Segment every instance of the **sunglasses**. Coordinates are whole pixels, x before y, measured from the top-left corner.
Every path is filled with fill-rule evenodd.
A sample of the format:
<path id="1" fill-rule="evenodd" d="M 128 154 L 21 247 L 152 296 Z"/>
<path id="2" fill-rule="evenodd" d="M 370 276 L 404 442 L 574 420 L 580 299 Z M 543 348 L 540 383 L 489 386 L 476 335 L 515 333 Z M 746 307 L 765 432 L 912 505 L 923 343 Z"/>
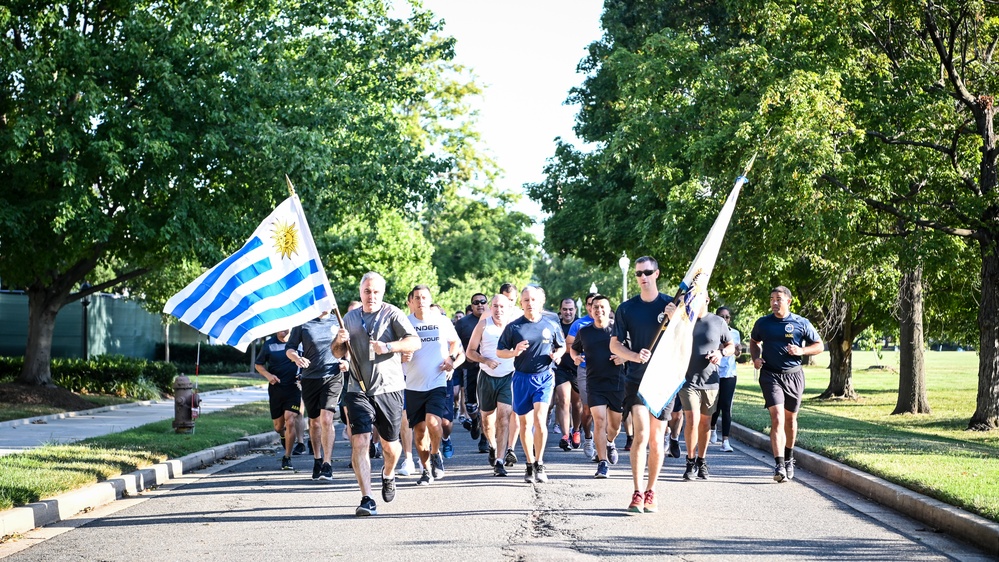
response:
<path id="1" fill-rule="evenodd" d="M 635 271 L 635 276 L 641 278 L 643 275 L 648 277 L 652 276 L 655 272 L 655 270 L 647 269 L 645 270 L 639 270 Z"/>
<path id="2" fill-rule="evenodd" d="M 473 305 L 484 305 L 488 302 L 485 300 L 474 300 L 470 302 Z"/>
<path id="3" fill-rule="evenodd" d="M 721 318 L 725 319 L 729 319 L 732 318 L 728 315 L 720 315 Z"/>

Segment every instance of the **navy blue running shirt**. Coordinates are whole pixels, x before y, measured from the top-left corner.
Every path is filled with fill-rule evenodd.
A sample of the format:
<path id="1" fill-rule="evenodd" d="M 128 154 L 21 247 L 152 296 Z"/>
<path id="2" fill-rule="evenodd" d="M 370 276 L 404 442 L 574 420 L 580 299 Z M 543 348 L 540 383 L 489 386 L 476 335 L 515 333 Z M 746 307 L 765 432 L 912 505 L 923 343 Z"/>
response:
<path id="1" fill-rule="evenodd" d="M 660 328 L 666 306 L 673 301 L 667 296 L 659 292 L 658 297 L 651 302 L 644 302 L 639 294 L 619 306 L 614 316 L 614 336 L 629 349 L 636 353 L 651 346 L 653 340 Z M 634 383 L 641 383 L 647 364 L 628 361 L 627 365 L 627 381 Z"/>
<path id="2" fill-rule="evenodd" d="M 802 357 L 789 355 L 785 349 L 787 345 L 794 345 L 803 347 L 822 340 L 808 319 L 790 312 L 784 319 L 778 319 L 773 313 L 757 320 L 751 332 L 751 340 L 761 342 L 763 369 L 772 372 L 785 372 L 792 371 L 800 367 L 802 363 Z"/>
<path id="3" fill-rule="evenodd" d="M 551 369 L 552 365 L 550 354 L 556 350 L 565 346 L 565 340 L 558 321 L 544 315 L 538 322 L 531 322 L 525 315 L 507 324 L 498 342 L 497 349 L 506 350 L 512 350 L 522 341 L 527 340 L 530 344 L 528 348 L 514 359 L 514 366 L 516 371 L 527 374 L 539 374 Z"/>

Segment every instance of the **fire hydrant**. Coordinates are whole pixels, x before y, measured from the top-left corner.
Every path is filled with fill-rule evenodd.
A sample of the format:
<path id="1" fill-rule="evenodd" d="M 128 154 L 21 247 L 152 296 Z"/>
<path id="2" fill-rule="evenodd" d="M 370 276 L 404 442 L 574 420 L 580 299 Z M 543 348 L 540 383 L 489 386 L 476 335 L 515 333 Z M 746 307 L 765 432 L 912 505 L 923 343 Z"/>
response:
<path id="1" fill-rule="evenodd" d="M 173 386 L 175 401 L 175 418 L 173 423 L 176 433 L 193 433 L 194 429 L 194 422 L 200 412 L 200 408 L 201 400 L 190 379 L 183 375 L 179 375 L 175 380 Z"/>

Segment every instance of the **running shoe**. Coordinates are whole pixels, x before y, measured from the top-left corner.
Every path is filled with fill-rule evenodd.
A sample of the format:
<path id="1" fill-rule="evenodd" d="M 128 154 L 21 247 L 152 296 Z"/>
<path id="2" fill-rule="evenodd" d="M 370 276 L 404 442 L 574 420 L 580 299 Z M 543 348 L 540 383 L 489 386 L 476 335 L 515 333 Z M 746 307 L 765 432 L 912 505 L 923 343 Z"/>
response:
<path id="1" fill-rule="evenodd" d="M 441 454 L 443 454 L 444 458 L 452 458 L 454 454 L 454 450 L 453 445 L 450 438 L 441 440 Z"/>
<path id="2" fill-rule="evenodd" d="M 581 445 L 581 432 L 577 429 L 571 432 L 571 444 L 573 449 L 578 449 Z"/>
<path id="3" fill-rule="evenodd" d="M 431 475 L 429 470 L 424 469 L 419 479 L 416 484 L 419 486 L 425 486 L 429 485 L 433 483 L 434 479 Z"/>
<path id="4" fill-rule="evenodd" d="M 607 451 L 608 459 L 610 464 L 617 464 L 619 460 L 619 453 L 616 447 L 613 443 L 609 443 L 607 447 Z"/>
<path id="5" fill-rule="evenodd" d="M 680 444 L 678 439 L 673 439 L 671 436 L 669 439 L 669 456 L 676 458 L 681 458 L 681 451 Z"/>
<path id="6" fill-rule="evenodd" d="M 697 478 L 700 479 L 705 480 L 709 479 L 709 470 L 708 465 L 706 461 L 702 461 L 700 465 L 697 468 Z"/>
<path id="7" fill-rule="evenodd" d="M 773 481 L 780 483 L 784 482 L 788 480 L 786 469 L 784 463 L 777 463 L 774 469 Z"/>
<path id="8" fill-rule="evenodd" d="M 292 453 L 297 456 L 306 453 L 307 450 L 304 442 L 298 442 L 294 447 Z"/>
<path id="9" fill-rule="evenodd" d="M 439 453 L 430 455 L 431 473 L 435 480 L 443 478 L 445 473 L 444 469 L 443 460 L 441 453 Z"/>
<path id="10" fill-rule="evenodd" d="M 485 453 L 489 452 L 490 448 L 487 440 L 485 435 L 480 435 L 478 446 L 478 453 Z"/>
<path id="11" fill-rule="evenodd" d="M 493 447 L 488 447 L 488 461 L 490 466 L 494 466 L 496 464 L 497 456 L 497 450 Z"/>
<path id="12" fill-rule="evenodd" d="M 718 434 L 716 429 L 712 429 L 710 433 L 709 443 L 711 444 L 715 444 L 719 441 Z"/>
<path id="13" fill-rule="evenodd" d="M 795 460 L 796 459 L 792 458 L 784 462 L 784 466 L 787 480 L 793 480 L 795 472 Z"/>
<path id="14" fill-rule="evenodd" d="M 496 460 L 493 466 L 494 472 L 494 476 L 499 477 L 507 477 L 508 473 L 504 466 L 502 461 Z"/>
<path id="15" fill-rule="evenodd" d="M 558 446 L 564 451 L 571 451 L 571 446 L 569 440 L 569 435 L 565 435 L 559 440 Z"/>
<path id="16" fill-rule="evenodd" d="M 694 459 L 687 458 L 686 463 L 686 468 L 684 472 L 682 477 L 684 481 L 688 481 L 692 480 L 695 476 L 697 472 L 697 468 Z"/>
<path id="17" fill-rule="evenodd" d="M 534 474 L 535 482 L 540 483 L 546 483 L 550 481 L 546 473 L 545 465 L 541 463 L 535 462 L 534 465 Z"/>
<path id="18" fill-rule="evenodd" d="M 595 453 L 595 449 L 593 439 L 584 439 L 583 443 L 583 447 L 584 453 L 588 458 L 592 458 Z"/>
<path id="19" fill-rule="evenodd" d="M 641 491 L 634 491 L 631 502 L 628 508 L 628 511 L 634 513 L 642 513 L 643 511 L 645 501 L 644 496 Z"/>
<path id="20" fill-rule="evenodd" d="M 608 478 L 609 466 L 608 462 L 604 460 L 599 462 L 594 478 L 600 479 L 604 479 Z"/>
<path id="21" fill-rule="evenodd" d="M 558 434 L 562 433 L 561 425 L 557 422 L 553 425 L 552 429 L 552 433 Z"/>
<path id="22" fill-rule="evenodd" d="M 471 419 L 470 435 L 473 440 L 478 440 L 482 436 L 481 431 L 481 425 L 480 416 L 474 414 Z"/>
<path id="23" fill-rule="evenodd" d="M 626 452 L 631 450 L 631 448 L 633 441 L 633 436 L 627 436 L 626 439 L 626 443 L 624 449 Z"/>
<path id="24" fill-rule="evenodd" d="M 459 415 L 459 421 L 461 426 L 468 431 L 471 431 L 472 425 L 471 419 L 463 415 Z"/>
<path id="25" fill-rule="evenodd" d="M 372 440 L 369 444 L 369 457 L 372 459 L 382 458 L 380 447 Z"/>
<path id="26" fill-rule="evenodd" d="M 320 477 L 323 468 L 323 464 L 322 459 L 314 459 L 314 464 L 312 476 L 312 480 L 318 480 Z"/>
<path id="27" fill-rule="evenodd" d="M 534 483 L 535 479 L 534 478 L 534 465 L 531 463 L 527 463 L 525 472 L 524 481 L 528 483 Z"/>
<path id="28" fill-rule="evenodd" d="M 654 513 L 658 511 L 658 508 L 656 503 L 655 494 L 654 490 L 650 489 L 645 492 L 644 499 L 644 509 L 645 513 Z"/>
<path id="29" fill-rule="evenodd" d="M 376 505 L 373 499 L 368 496 L 364 496 L 361 501 L 360 505 L 356 508 L 355 513 L 356 516 L 366 516 L 377 515 Z"/>
<path id="30" fill-rule="evenodd" d="M 332 472 L 332 468 L 330 463 L 326 463 L 322 463 L 322 468 L 319 477 L 319 479 L 328 481 L 333 479 Z"/>
<path id="31" fill-rule="evenodd" d="M 284 456 L 286 457 L 282 457 L 281 468 L 283 470 L 294 470 L 293 466 L 292 466 L 290 457 Z"/>
<path id="32" fill-rule="evenodd" d="M 383 500 L 387 503 L 391 502 L 395 499 L 396 493 L 396 487 L 395 478 L 385 478 L 383 475 L 382 480 L 382 488 L 381 492 Z"/>
<path id="33" fill-rule="evenodd" d="M 517 461 L 517 457 L 513 449 L 509 448 L 506 452 L 504 458 L 504 462 L 505 466 L 510 467 L 514 466 Z"/>
<path id="34" fill-rule="evenodd" d="M 729 439 L 724 439 L 723 441 L 721 450 L 724 452 L 733 452 L 734 450 L 730 443 Z"/>
<path id="35" fill-rule="evenodd" d="M 411 457 L 404 457 L 402 461 L 399 465 L 396 471 L 399 475 L 408 476 L 416 473 L 417 471 L 413 461 Z"/>

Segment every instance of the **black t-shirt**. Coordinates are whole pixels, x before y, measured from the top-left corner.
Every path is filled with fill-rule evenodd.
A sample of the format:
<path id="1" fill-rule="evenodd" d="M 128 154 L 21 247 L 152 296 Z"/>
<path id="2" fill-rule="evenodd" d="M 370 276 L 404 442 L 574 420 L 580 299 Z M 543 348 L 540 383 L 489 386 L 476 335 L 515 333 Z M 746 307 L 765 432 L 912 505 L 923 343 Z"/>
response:
<path id="1" fill-rule="evenodd" d="M 259 351 L 254 364 L 265 366 L 268 371 L 279 379 L 278 385 L 283 386 L 293 385 L 297 382 L 298 370 L 298 366 L 287 357 L 286 352 L 286 343 L 278 340 L 277 336 L 271 336 L 264 344 Z"/>
<path id="2" fill-rule="evenodd" d="M 525 315 L 507 324 L 498 342 L 497 349 L 504 350 L 514 349 L 520 342 L 525 340 L 529 342 L 529 347 L 514 359 L 515 371 L 532 375 L 542 373 L 552 368 L 552 361 L 550 355 L 556 350 L 565 346 L 565 341 L 557 320 L 553 320 L 547 316 L 542 316 L 540 320 L 532 323 Z"/>
<path id="3" fill-rule="evenodd" d="M 557 366 L 557 371 L 561 372 L 566 375 L 573 377 L 577 375 L 577 367 L 570 354 L 567 352 L 564 353 Z M 568 324 L 563 324 L 559 320 L 560 327 L 562 328 L 563 338 L 567 336 L 572 325 L 572 321 Z"/>
<path id="4" fill-rule="evenodd" d="M 472 314 L 467 314 L 455 323 L 454 327 L 462 344 L 464 350 L 468 351 L 468 344 L 474 330 L 478 324 L 481 317 L 477 317 Z M 479 370 L 479 364 L 467 357 L 459 369 L 467 370 L 473 372 Z"/>
<path id="5" fill-rule="evenodd" d="M 586 379 L 587 392 L 616 392 L 624 389 L 625 365 L 616 365 L 611 359 L 610 343 L 613 336 L 613 323 L 605 328 L 598 328 L 591 324 L 579 329 L 572 345 L 573 349 L 579 353 L 585 353 L 587 362 Z"/>
<path id="6" fill-rule="evenodd" d="M 664 294 L 660 293 L 652 302 L 646 302 L 641 299 L 641 295 L 637 295 L 620 305 L 615 313 L 614 336 L 629 349 L 635 352 L 649 348 L 658 332 L 664 317 L 664 310 L 672 300 Z M 627 381 L 634 383 L 641 383 L 647 364 L 629 361 L 626 365 Z M 587 369 L 589 369 L 589 357 L 587 357 Z"/>
<path id="7" fill-rule="evenodd" d="M 286 343 L 286 349 L 298 349 L 300 344 L 302 348 L 301 355 L 310 361 L 310 366 L 301 370 L 301 379 L 317 379 L 329 376 L 337 376 L 341 374 L 339 360 L 334 357 L 331 347 L 334 339 L 339 329 L 339 324 L 335 316 L 329 315 L 324 318 L 312 320 L 298 327 L 293 328 Z"/>

